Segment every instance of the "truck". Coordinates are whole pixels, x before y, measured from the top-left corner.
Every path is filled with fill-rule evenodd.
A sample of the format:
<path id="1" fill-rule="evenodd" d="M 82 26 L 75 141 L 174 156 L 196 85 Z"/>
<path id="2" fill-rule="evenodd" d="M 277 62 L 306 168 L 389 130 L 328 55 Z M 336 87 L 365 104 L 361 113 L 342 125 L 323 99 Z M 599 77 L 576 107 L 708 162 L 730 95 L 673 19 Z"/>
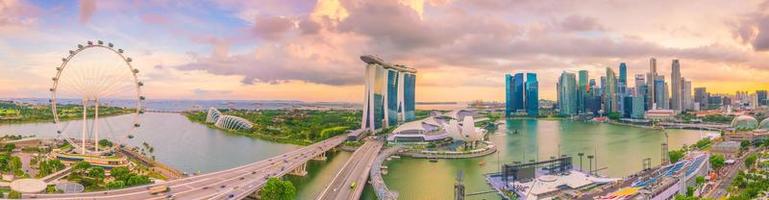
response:
<path id="1" fill-rule="evenodd" d="M 148 189 L 150 194 L 155 195 L 155 194 L 168 192 L 171 189 L 168 186 L 164 185 L 156 185 L 158 186 L 153 186 Z"/>

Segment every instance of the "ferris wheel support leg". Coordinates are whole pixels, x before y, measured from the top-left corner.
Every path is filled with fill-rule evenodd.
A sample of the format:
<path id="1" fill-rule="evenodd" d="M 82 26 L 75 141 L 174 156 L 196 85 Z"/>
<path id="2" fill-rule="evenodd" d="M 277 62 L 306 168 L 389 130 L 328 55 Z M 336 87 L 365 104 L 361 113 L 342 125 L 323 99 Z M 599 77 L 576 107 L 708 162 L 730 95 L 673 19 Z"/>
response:
<path id="1" fill-rule="evenodd" d="M 98 126 L 99 110 L 99 102 L 98 97 L 95 101 L 95 114 L 94 112 L 95 117 L 93 122 L 94 130 L 94 139 L 95 151 L 98 152 L 99 150 L 98 142 L 99 140 L 99 134 L 98 136 L 99 131 Z"/>
<path id="2" fill-rule="evenodd" d="M 87 102 L 88 102 L 87 98 L 84 98 L 82 102 L 83 110 L 82 130 L 81 137 L 81 154 L 85 155 L 86 134 L 87 130 Z"/>

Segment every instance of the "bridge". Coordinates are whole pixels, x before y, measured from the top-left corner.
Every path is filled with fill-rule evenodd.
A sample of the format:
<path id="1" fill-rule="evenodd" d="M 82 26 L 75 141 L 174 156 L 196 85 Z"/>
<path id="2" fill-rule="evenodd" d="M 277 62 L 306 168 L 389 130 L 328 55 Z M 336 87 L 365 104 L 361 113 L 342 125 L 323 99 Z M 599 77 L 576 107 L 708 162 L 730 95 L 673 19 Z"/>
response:
<path id="1" fill-rule="evenodd" d="M 265 184 L 270 177 L 279 177 L 288 174 L 306 174 L 305 167 L 308 161 L 314 159 L 324 159 L 326 152 L 346 141 L 346 135 L 339 135 L 311 145 L 264 160 L 225 170 L 177 179 L 165 182 L 114 190 L 95 192 L 60 194 L 23 194 L 22 198 L 51 199 L 73 200 L 86 199 L 106 199 L 137 200 L 164 199 L 171 196 L 177 199 L 242 199 L 252 195 Z M 169 191 L 158 194 L 150 194 L 149 189 L 156 186 L 167 186 Z M 362 189 L 364 182 L 360 182 L 359 188 Z"/>
<path id="2" fill-rule="evenodd" d="M 681 123 L 665 122 L 661 122 L 656 125 L 667 127 L 665 128 L 669 128 L 688 129 L 707 130 L 714 131 L 718 131 L 726 129 L 730 127 L 730 125 L 726 124 L 721 124 L 699 123 Z"/>
<path id="3" fill-rule="evenodd" d="M 358 200 L 360 197 L 366 182 L 369 176 L 369 172 L 378 154 L 384 143 L 383 141 L 373 140 L 368 140 L 354 152 L 352 156 L 318 197 L 317 200 Z"/>
<path id="4" fill-rule="evenodd" d="M 404 148 L 401 146 L 396 146 L 382 151 L 377 157 L 372 168 L 370 172 L 371 183 L 374 189 L 378 199 L 383 200 L 394 200 L 398 199 L 398 193 L 390 190 L 386 185 L 382 176 L 382 167 L 386 159 L 402 150 Z"/>

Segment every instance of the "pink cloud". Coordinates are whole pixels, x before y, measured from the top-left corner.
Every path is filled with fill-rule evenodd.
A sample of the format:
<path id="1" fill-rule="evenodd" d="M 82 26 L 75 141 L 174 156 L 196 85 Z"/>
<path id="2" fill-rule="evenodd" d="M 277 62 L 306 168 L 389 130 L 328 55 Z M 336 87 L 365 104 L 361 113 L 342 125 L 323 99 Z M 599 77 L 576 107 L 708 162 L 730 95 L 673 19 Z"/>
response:
<path id="1" fill-rule="evenodd" d="M 85 23 L 89 21 L 96 9 L 96 1 L 94 0 L 81 0 L 79 6 L 80 4 L 80 22 Z"/>

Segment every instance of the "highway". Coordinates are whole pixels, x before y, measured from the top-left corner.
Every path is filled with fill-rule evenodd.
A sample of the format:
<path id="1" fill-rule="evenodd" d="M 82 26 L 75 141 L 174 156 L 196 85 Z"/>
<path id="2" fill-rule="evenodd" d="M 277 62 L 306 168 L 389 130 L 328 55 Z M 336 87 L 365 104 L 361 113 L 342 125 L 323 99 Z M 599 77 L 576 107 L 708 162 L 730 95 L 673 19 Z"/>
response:
<path id="1" fill-rule="evenodd" d="M 51 199 L 79 199 L 118 199 L 122 200 L 169 199 L 241 199 L 251 194 L 259 188 L 271 177 L 279 177 L 289 173 L 295 168 L 301 166 L 311 159 L 337 146 L 346 140 L 346 135 L 339 135 L 311 145 L 264 160 L 225 170 L 193 176 L 166 182 L 115 190 L 96 192 L 65 194 L 24 194 L 22 198 Z M 149 193 L 149 187 L 166 185 L 171 189 L 167 192 L 153 195 Z"/>
<path id="2" fill-rule="evenodd" d="M 369 172 L 379 152 L 383 145 L 383 141 L 373 140 L 368 140 L 354 152 L 350 159 L 345 164 L 340 171 L 336 174 L 334 178 L 317 198 L 319 200 L 358 200 L 369 176 Z"/>

